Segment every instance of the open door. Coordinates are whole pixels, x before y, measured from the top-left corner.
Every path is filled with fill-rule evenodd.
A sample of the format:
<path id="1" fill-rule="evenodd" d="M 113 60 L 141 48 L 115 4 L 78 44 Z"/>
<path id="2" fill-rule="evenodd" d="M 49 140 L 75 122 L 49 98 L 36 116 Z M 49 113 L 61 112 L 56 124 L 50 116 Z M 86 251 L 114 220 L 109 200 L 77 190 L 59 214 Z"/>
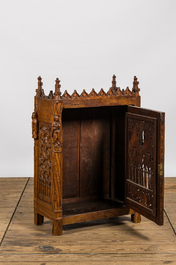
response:
<path id="1" fill-rule="evenodd" d="M 144 109 L 138 107 L 128 106 L 126 114 L 125 135 L 125 174 L 125 202 L 127 206 L 137 212 L 158 224 L 159 225 L 163 225 L 164 213 L 164 124 L 165 114 L 160 112 Z"/>

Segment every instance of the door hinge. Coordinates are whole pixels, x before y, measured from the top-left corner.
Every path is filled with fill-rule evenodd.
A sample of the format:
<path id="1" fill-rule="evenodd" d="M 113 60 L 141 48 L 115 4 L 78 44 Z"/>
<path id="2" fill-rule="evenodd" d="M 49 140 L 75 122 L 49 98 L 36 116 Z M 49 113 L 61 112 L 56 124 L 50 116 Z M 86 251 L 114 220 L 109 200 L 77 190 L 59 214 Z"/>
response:
<path id="1" fill-rule="evenodd" d="M 162 176 L 163 174 L 163 165 L 162 164 L 158 164 L 158 172 L 159 176 Z"/>

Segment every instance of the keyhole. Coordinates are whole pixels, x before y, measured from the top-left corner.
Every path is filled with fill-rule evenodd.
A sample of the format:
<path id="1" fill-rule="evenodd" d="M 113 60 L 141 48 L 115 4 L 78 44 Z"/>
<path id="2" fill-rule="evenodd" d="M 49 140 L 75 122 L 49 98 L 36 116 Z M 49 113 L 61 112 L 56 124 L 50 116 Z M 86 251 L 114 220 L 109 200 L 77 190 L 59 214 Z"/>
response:
<path id="1" fill-rule="evenodd" d="M 144 129 L 142 132 L 142 146 L 144 143 Z"/>

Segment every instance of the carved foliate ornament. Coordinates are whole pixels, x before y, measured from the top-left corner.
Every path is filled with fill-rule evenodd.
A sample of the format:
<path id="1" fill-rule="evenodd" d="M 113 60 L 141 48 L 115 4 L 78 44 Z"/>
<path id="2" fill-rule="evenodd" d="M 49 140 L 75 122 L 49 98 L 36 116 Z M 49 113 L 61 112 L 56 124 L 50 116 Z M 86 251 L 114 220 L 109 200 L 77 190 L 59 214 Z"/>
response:
<path id="1" fill-rule="evenodd" d="M 51 146 L 50 133 L 51 127 L 49 124 L 45 123 L 41 123 L 39 130 L 39 176 L 39 187 L 38 191 L 39 193 L 39 197 L 43 199 L 44 201 L 49 199 L 50 197 L 51 199 Z"/>
<path id="2" fill-rule="evenodd" d="M 33 112 L 32 115 L 32 137 L 35 139 L 39 138 L 38 137 L 38 119 L 37 112 Z"/>
<path id="3" fill-rule="evenodd" d="M 61 151 L 60 149 L 62 148 L 61 137 L 61 119 L 60 115 L 55 115 L 54 118 L 54 123 L 53 121 L 51 131 L 52 141 L 53 147 L 53 151 L 57 152 Z"/>

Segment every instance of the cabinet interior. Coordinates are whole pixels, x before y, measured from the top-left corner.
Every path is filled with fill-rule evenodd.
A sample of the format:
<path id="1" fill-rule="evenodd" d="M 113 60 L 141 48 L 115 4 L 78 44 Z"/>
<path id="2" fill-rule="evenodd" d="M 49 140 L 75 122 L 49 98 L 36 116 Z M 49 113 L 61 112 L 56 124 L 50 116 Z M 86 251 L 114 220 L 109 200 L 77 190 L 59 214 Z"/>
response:
<path id="1" fill-rule="evenodd" d="M 93 208 L 101 209 L 103 207 L 110 207 L 113 201 L 124 203 L 124 181 L 125 159 L 125 114 L 127 107 L 125 106 L 114 106 L 112 107 L 100 107 L 71 109 L 64 109 L 62 114 L 63 136 L 63 211 L 68 212 L 68 207 L 70 207 L 70 212 L 72 212 L 71 208 L 78 207 L 80 212 L 82 206 L 84 209 L 89 208 L 91 212 Z M 99 202 L 103 202 L 101 207 Z"/>

